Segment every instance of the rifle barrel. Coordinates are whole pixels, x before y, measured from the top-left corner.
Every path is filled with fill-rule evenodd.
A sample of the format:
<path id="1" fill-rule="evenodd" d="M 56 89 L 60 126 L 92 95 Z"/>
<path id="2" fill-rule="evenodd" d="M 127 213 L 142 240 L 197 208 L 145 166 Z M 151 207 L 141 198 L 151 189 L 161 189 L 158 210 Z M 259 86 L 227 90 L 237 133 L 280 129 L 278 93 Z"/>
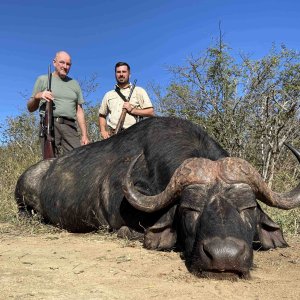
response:
<path id="1" fill-rule="evenodd" d="M 55 157 L 54 148 L 54 144 L 53 123 L 53 102 L 51 101 L 47 101 L 46 104 L 44 122 L 44 128 L 46 129 L 44 135 L 44 149 L 43 158 L 46 159 Z M 51 66 L 50 64 L 48 67 L 48 74 L 47 91 L 51 91 L 51 83 L 52 79 Z"/>
<path id="2" fill-rule="evenodd" d="M 48 80 L 47 87 L 47 91 L 51 91 L 52 74 L 51 71 L 51 66 L 49 63 L 48 70 Z"/>

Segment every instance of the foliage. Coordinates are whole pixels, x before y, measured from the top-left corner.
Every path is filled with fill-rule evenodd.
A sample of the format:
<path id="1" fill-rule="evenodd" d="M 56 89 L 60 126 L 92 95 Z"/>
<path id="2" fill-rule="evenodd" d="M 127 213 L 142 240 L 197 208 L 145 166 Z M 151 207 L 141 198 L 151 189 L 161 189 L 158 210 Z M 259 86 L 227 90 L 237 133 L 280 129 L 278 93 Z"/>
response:
<path id="1" fill-rule="evenodd" d="M 91 141 L 95 141 L 93 142 L 100 140 L 100 133 L 98 125 L 98 116 L 99 104 L 93 105 L 90 101 L 86 100 L 86 101 L 84 105 L 86 124 L 87 122 L 87 128 L 90 140 Z M 89 98 L 91 94 L 95 93 L 99 85 L 98 81 L 98 75 L 95 73 L 90 76 L 91 77 L 81 79 L 77 79 L 81 87 L 83 94 L 85 100 Z"/>
<path id="2" fill-rule="evenodd" d="M 36 148 L 39 134 L 39 124 L 36 116 L 27 112 L 23 112 L 21 115 L 14 117 L 6 117 L 6 125 L 3 129 L 3 134 L 1 137 L 1 144 L 10 145 L 14 145 L 20 149 L 29 148 L 32 153 L 35 153 Z"/>
<path id="3" fill-rule="evenodd" d="M 271 184 L 274 176 L 275 167 L 281 159 L 285 142 L 289 142 L 299 146 L 299 118 L 300 96 L 299 92 L 300 86 L 300 55 L 282 45 L 278 51 L 274 46 L 269 54 L 259 60 L 253 60 L 242 55 L 240 63 L 230 55 L 229 47 L 220 39 L 217 44 L 209 47 L 202 56 L 189 58 L 185 66 L 170 67 L 169 71 L 173 74 L 173 80 L 166 88 L 165 94 L 158 86 L 153 89 L 159 104 L 160 113 L 166 115 L 175 115 L 192 121 L 201 125 L 213 136 L 234 156 L 245 158 L 256 165 L 261 171 L 263 178 Z"/>
<path id="4" fill-rule="evenodd" d="M 14 189 L 19 175 L 28 167 L 41 159 L 40 148 L 38 141 L 38 125 L 35 116 L 28 113 L 22 113 L 21 115 L 14 118 L 9 116 L 6 120 L 6 125 L 3 129 L 3 133 L 1 137 L 0 158 L 0 162 L 2 170 L 0 174 L 0 221 L 5 222 L 16 218 L 16 207 L 14 199 Z"/>
<path id="5" fill-rule="evenodd" d="M 296 145 L 299 140 L 299 133 L 297 129 L 299 124 L 299 117 L 300 95 L 299 93 L 300 73 L 294 72 L 300 68 L 299 54 L 289 50 L 282 46 L 279 52 L 274 47 L 269 54 L 261 60 L 253 62 L 248 59 L 244 59 L 245 71 L 247 80 L 244 86 L 246 92 L 246 96 L 250 104 L 249 114 L 252 120 L 251 124 L 255 130 L 249 130 L 250 149 L 253 154 L 255 150 L 259 153 L 256 158 L 256 162 L 261 166 L 263 178 L 272 183 L 276 164 L 280 161 L 280 156 L 283 146 L 286 141 L 292 142 Z"/>
<path id="6" fill-rule="evenodd" d="M 85 117 L 87 125 L 88 135 L 89 133 L 89 138 L 91 142 L 99 141 L 101 138 L 99 127 L 98 114 L 99 109 L 99 105 L 95 105 L 95 106 L 88 104 L 85 107 Z"/>
<path id="7" fill-rule="evenodd" d="M 33 152 L 30 147 L 21 147 L 17 144 L 11 144 L 13 145 L 2 146 L 0 149 L 0 160 L 2 171 L 0 174 L 0 222 L 7 222 L 16 217 L 16 206 L 14 198 L 14 189 L 16 185 L 17 180 L 21 173 L 27 168 L 35 163 L 40 160 L 40 156 Z"/>

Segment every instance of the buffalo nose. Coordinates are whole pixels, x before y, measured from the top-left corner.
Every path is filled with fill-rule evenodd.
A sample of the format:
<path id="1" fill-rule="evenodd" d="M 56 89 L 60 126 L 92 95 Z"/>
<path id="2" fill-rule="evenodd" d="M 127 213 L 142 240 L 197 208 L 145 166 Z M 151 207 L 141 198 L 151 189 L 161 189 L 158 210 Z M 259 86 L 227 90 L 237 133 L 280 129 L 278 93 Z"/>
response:
<path id="1" fill-rule="evenodd" d="M 201 264 L 203 269 L 222 272 L 227 271 L 244 271 L 250 268 L 252 257 L 252 252 L 250 248 L 246 242 L 242 240 L 230 237 L 224 239 L 216 237 L 217 238 L 203 240 L 202 243 L 198 249 L 200 256 Z"/>

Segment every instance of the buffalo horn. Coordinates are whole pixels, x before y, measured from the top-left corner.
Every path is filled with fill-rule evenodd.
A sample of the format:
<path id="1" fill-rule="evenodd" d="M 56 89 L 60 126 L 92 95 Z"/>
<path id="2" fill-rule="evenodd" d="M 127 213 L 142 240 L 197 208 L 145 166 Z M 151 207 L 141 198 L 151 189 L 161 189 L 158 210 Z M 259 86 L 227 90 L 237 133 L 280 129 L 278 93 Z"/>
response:
<path id="1" fill-rule="evenodd" d="M 180 193 L 182 189 L 189 185 L 198 184 L 212 186 L 218 182 L 222 183 L 231 184 L 246 183 L 251 187 L 257 198 L 269 206 L 276 207 L 282 209 L 291 209 L 300 206 L 300 184 L 290 192 L 282 193 L 273 192 L 264 181 L 256 169 L 243 159 L 231 157 L 224 158 L 216 161 L 212 161 L 204 158 L 191 158 L 184 161 L 176 170 L 164 191 L 156 195 L 148 196 L 141 193 L 135 188 L 131 178 L 131 174 L 134 166 L 141 154 L 133 159 L 129 166 L 123 185 L 123 190 L 126 197 L 130 204 L 141 211 L 152 212 L 159 210 L 167 206 L 176 200 L 176 196 Z M 300 153 L 295 149 L 289 145 L 295 155 L 300 163 Z"/>
<path id="2" fill-rule="evenodd" d="M 258 172 L 246 161 L 241 159 L 235 158 L 228 158 L 223 160 L 223 164 L 221 165 L 220 176 L 225 182 L 230 183 L 234 183 L 243 182 L 251 186 L 252 189 L 256 195 L 257 198 L 269 206 L 276 207 L 282 209 L 291 209 L 300 206 L 300 183 L 292 190 L 288 192 L 284 193 L 279 193 L 273 192 L 265 182 Z M 287 147 L 291 150 L 300 163 L 300 153 L 295 148 L 290 145 L 286 144 Z"/>
<path id="3" fill-rule="evenodd" d="M 156 195 L 148 196 L 141 193 L 134 187 L 134 184 L 131 179 L 131 175 L 134 165 L 142 154 L 133 159 L 128 168 L 123 184 L 123 191 L 129 203 L 136 208 L 142 211 L 149 212 L 157 211 L 169 205 L 176 199 L 176 195 L 185 187 L 192 184 L 210 184 L 215 180 L 215 176 L 214 172 L 204 171 L 207 170 L 213 170 L 212 165 L 214 162 L 206 159 L 194 158 L 185 160 L 183 164 L 176 169 L 170 181 L 164 191 Z"/>
<path id="4" fill-rule="evenodd" d="M 298 160 L 300 164 L 300 152 L 292 146 L 290 144 L 286 143 L 283 144 L 290 149 Z"/>

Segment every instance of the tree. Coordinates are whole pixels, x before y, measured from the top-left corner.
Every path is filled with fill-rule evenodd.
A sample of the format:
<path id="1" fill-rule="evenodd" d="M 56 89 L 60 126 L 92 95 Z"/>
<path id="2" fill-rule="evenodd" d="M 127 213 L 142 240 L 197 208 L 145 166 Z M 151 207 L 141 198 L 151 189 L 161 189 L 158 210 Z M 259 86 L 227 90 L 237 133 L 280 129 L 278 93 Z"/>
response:
<path id="1" fill-rule="evenodd" d="M 269 54 L 258 61 L 251 61 L 248 59 L 244 59 L 244 67 L 247 80 L 244 85 L 245 91 L 243 96 L 250 104 L 253 128 L 251 132 L 249 129 L 252 152 L 259 150 L 256 160 L 261 167 L 263 177 L 270 183 L 272 182 L 275 168 L 279 161 L 285 141 L 292 142 L 296 145 L 299 140 L 299 133 L 298 129 L 299 125 L 300 85 L 300 72 L 299 55 L 293 51 L 288 50 L 283 45 L 278 52 L 274 46 Z"/>
<path id="2" fill-rule="evenodd" d="M 28 112 L 24 112 L 20 115 L 15 117 L 6 117 L 6 126 L 1 128 L 3 132 L 1 142 L 2 145 L 18 147 L 21 150 L 29 150 L 32 154 L 36 153 L 37 148 L 39 147 L 38 143 L 39 129 L 39 125 L 37 119 L 35 115 Z"/>
<path id="3" fill-rule="evenodd" d="M 100 133 L 98 125 L 98 112 L 99 108 L 97 104 L 93 105 L 91 101 L 86 101 L 85 106 L 85 117 L 87 125 L 87 129 L 89 134 L 90 141 L 95 141 L 100 140 Z M 81 87 L 83 93 L 84 99 L 88 99 L 91 94 L 96 92 L 97 88 L 98 88 L 99 84 L 97 81 L 99 76 L 95 73 L 93 73 L 89 78 L 79 79 L 78 81 Z M 100 101 L 97 102 L 100 103 Z"/>
<path id="4" fill-rule="evenodd" d="M 160 113 L 167 115 L 174 115 L 188 119 L 201 125 L 227 149 L 231 152 L 231 155 L 245 158 L 260 167 L 263 177 L 271 184 L 273 179 L 275 168 L 281 157 L 284 142 L 288 141 L 296 144 L 299 140 L 299 133 L 297 129 L 299 125 L 300 81 L 300 75 L 299 54 L 282 46 L 277 50 L 274 46 L 268 55 L 259 60 L 253 60 L 242 55 L 239 61 L 230 54 L 230 48 L 223 42 L 221 34 L 216 44 L 208 48 L 202 56 L 189 58 L 185 66 L 170 67 L 169 70 L 173 76 L 172 82 L 168 85 L 164 94 L 158 86 L 153 89 L 159 104 Z"/>

